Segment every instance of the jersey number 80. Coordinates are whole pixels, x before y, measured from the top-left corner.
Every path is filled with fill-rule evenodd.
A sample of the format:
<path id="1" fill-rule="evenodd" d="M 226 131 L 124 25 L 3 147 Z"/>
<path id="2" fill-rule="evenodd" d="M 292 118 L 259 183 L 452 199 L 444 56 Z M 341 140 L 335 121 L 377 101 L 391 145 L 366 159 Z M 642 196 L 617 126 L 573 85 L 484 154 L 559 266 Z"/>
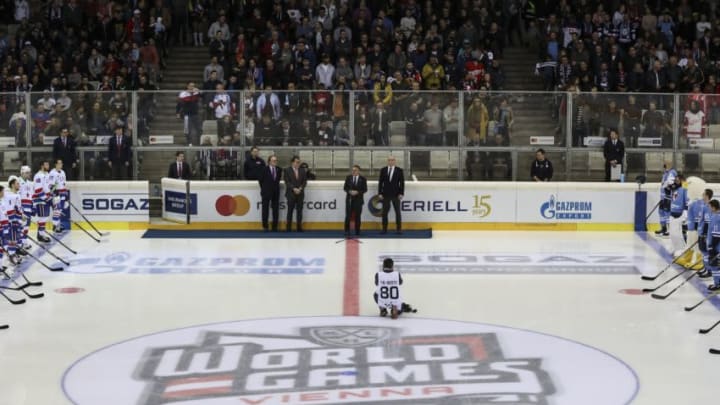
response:
<path id="1" fill-rule="evenodd" d="M 385 299 L 398 299 L 399 297 L 399 290 L 397 286 L 390 286 L 392 287 L 383 286 L 380 290 L 380 298 Z"/>

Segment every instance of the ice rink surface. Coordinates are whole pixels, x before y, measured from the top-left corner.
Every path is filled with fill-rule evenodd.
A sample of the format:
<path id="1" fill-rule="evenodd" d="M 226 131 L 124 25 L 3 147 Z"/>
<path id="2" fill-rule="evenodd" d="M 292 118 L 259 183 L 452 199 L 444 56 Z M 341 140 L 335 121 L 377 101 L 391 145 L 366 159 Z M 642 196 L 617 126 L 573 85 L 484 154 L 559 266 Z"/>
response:
<path id="1" fill-rule="evenodd" d="M 32 293 L 45 292 L 45 298 L 31 299 L 19 291 L 2 291 L 13 299 L 28 298 L 22 306 L 0 301 L 0 323 L 11 327 L 0 332 L 0 357 L 4 374 L 0 380 L 0 405 L 229 404 L 550 404 L 554 405 L 695 404 L 716 402 L 720 357 L 707 353 L 710 347 L 720 348 L 720 328 L 704 335 L 697 333 L 720 319 L 719 303 L 715 298 L 688 313 L 682 309 L 703 299 L 703 282 L 695 278 L 662 302 L 636 292 L 657 285 L 679 272 L 676 265 L 654 281 L 641 281 L 640 274 L 653 275 L 669 264 L 664 240 L 629 232 L 435 232 L 432 239 L 368 239 L 341 241 L 330 239 L 143 239 L 141 231 L 114 231 L 99 244 L 76 230 L 62 239 L 77 255 L 54 243 L 51 251 L 72 263 L 64 272 L 50 272 L 30 260 L 20 266 L 28 278 L 45 284 L 25 290 Z M 384 257 L 392 257 L 405 280 L 401 297 L 419 311 L 396 319 L 380 318 L 372 298 L 374 274 Z M 60 263 L 37 248 L 30 251 L 51 266 Z M 666 293 L 683 280 L 681 276 L 657 292 Z"/>

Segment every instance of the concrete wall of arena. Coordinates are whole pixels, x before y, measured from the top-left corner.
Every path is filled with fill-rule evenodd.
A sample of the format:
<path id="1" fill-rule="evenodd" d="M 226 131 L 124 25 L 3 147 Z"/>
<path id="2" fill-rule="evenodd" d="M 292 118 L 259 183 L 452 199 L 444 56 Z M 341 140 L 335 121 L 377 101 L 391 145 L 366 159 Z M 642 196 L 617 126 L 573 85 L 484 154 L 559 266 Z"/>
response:
<path id="1" fill-rule="evenodd" d="M 402 203 L 403 227 L 407 229 L 481 230 L 489 229 L 626 230 L 635 230 L 636 212 L 644 216 L 652 211 L 659 199 L 659 184 L 646 184 L 642 186 L 644 198 L 637 199 L 638 185 L 633 183 L 577 183 L 569 182 L 547 183 L 513 182 L 406 182 L 406 193 Z M 260 229 L 261 203 L 258 183 L 253 181 L 191 181 L 190 185 L 190 222 L 193 227 L 207 227 L 241 229 Z M 304 221 L 306 229 L 342 229 L 345 212 L 345 198 L 342 181 L 316 181 L 308 183 L 305 196 Z M 186 222 L 186 181 L 163 179 L 163 219 L 182 223 Z M 377 196 L 377 182 L 369 181 L 362 218 L 364 229 L 380 229 L 380 206 Z M 286 217 L 284 187 L 281 186 L 281 225 Z M 657 221 L 657 210 L 648 221 L 651 230 Z M 390 216 L 391 230 L 394 222 L 392 211 Z M 720 191 L 720 185 L 711 185 L 715 189 Z"/>

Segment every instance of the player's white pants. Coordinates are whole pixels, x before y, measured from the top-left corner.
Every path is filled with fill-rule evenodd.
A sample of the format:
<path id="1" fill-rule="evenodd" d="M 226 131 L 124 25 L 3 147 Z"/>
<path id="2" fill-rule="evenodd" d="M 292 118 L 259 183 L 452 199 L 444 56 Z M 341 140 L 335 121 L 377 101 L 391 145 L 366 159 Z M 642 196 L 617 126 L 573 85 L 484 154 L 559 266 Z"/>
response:
<path id="1" fill-rule="evenodd" d="M 676 218 L 671 216 L 669 224 L 669 231 L 673 254 L 676 257 L 681 254 L 682 254 L 686 247 L 682 232 L 682 226 L 687 216 L 686 212 L 684 211 L 681 216 Z"/>

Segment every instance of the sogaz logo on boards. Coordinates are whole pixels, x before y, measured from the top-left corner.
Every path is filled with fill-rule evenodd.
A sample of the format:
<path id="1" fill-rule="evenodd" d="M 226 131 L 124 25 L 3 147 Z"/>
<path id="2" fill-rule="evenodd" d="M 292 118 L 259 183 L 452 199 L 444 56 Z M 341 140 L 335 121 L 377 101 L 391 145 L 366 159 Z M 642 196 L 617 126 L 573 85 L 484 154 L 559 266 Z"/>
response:
<path id="1" fill-rule="evenodd" d="M 601 252 L 583 253 L 541 253 L 525 254 L 496 252 L 490 253 L 454 252 L 384 252 L 379 254 L 377 259 L 379 267 L 385 258 L 392 258 L 397 269 L 403 272 L 412 273 L 481 274 L 615 274 L 619 275 L 630 274 L 651 274 L 657 271 L 643 256 L 633 256 L 621 255 L 616 252 L 607 253 Z"/>
<path id="2" fill-rule="evenodd" d="M 278 254 L 274 253 L 240 254 L 222 253 L 217 254 L 195 255 L 191 252 L 142 252 L 138 253 L 120 252 L 101 253 L 96 251 L 83 257 L 71 259 L 66 271 L 76 273 L 173 274 L 319 274 L 324 273 L 326 264 L 326 257 L 319 255 L 308 254 L 307 252 Z"/>
<path id="3" fill-rule="evenodd" d="M 81 358 L 64 373 L 63 390 L 75 405 L 153 405 L 172 404 L 195 405 L 376 404 L 480 404 L 625 405 L 634 399 L 638 389 L 638 380 L 633 370 L 620 360 L 597 349 L 558 337 L 500 326 L 452 321 L 411 318 L 396 322 L 376 317 L 307 317 L 241 321 L 197 326 L 140 337 L 112 345 Z"/>

